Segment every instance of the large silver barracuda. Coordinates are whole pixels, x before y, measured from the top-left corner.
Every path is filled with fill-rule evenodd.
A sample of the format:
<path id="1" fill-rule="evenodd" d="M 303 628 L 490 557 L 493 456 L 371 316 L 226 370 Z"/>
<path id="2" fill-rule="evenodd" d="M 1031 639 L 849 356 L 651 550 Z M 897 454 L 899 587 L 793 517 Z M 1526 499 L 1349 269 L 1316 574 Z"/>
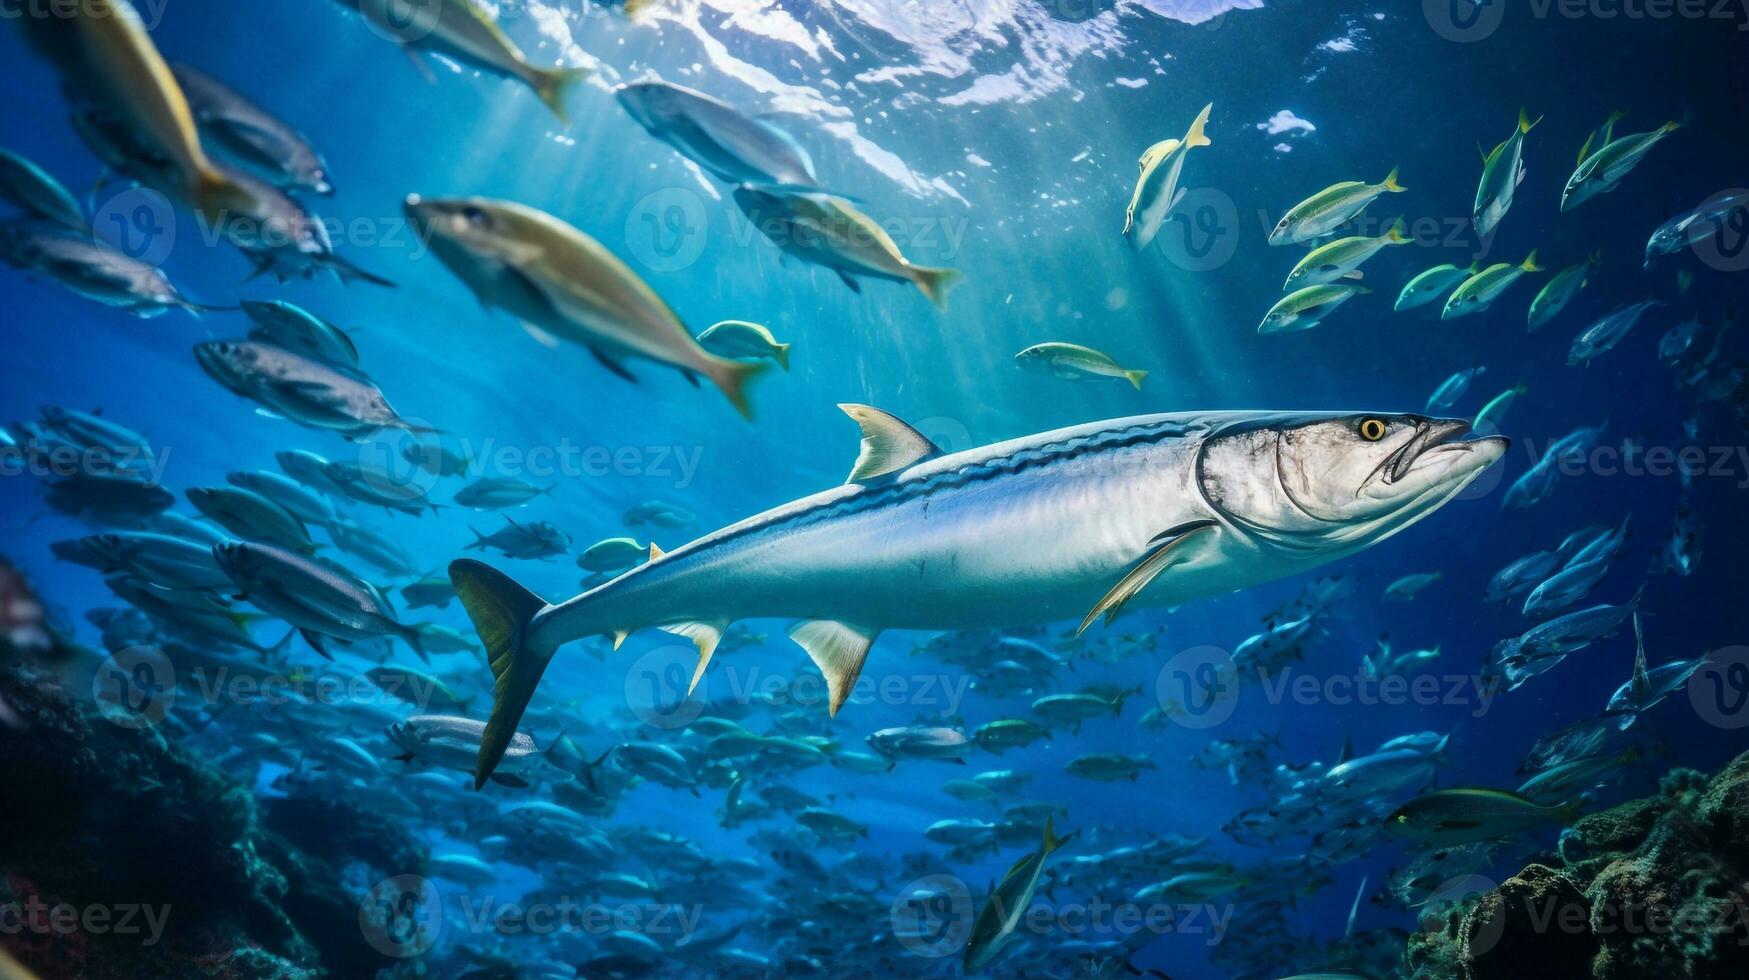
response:
<path id="1" fill-rule="evenodd" d="M 475 781 L 488 779 L 556 649 L 577 639 L 656 627 L 692 638 L 699 650 L 695 687 L 725 629 L 736 620 L 764 617 L 800 620 L 788 631 L 824 673 L 834 714 L 851 691 L 876 636 L 885 629 L 956 630 L 1015 626 L 1080 618 L 1082 630 L 1100 616 L 1108 621 L 1126 606 L 1169 606 L 1294 574 L 1362 550 L 1421 520 L 1458 493 L 1507 450 L 1502 437 L 1465 440 L 1468 423 L 1411 415 L 1245 412 L 1167 414 L 1091 423 L 947 455 L 899 418 L 866 406 L 845 405 L 862 432 L 861 452 L 847 483 L 752 517 L 677 548 L 559 605 L 550 604 L 488 565 L 463 558 L 450 564 L 450 576 L 484 643 L 497 682 Z"/>

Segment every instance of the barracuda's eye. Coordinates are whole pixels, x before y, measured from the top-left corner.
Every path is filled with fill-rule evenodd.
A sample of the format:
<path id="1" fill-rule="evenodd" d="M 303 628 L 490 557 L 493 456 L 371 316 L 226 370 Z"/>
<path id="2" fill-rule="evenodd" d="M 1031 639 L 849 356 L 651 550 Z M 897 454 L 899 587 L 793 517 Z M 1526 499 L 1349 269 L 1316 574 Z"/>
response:
<path id="1" fill-rule="evenodd" d="M 1383 439 L 1387 433 L 1388 427 L 1384 420 L 1374 417 L 1367 417 L 1360 422 L 1357 430 L 1360 437 L 1369 442 L 1377 442 Z"/>

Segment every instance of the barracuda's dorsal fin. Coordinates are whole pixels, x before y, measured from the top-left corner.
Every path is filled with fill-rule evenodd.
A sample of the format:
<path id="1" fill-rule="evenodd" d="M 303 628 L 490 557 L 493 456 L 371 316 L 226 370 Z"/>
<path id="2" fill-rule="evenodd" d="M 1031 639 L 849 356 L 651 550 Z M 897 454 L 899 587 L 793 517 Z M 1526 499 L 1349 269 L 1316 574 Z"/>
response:
<path id="1" fill-rule="evenodd" d="M 1154 538 L 1143 558 L 1106 593 L 1088 614 L 1077 629 L 1077 636 L 1085 631 L 1102 614 L 1107 624 L 1120 612 L 1123 606 L 1172 563 L 1178 546 L 1186 540 L 1215 528 L 1216 522 L 1204 519 L 1185 523 L 1162 533 Z"/>
<path id="2" fill-rule="evenodd" d="M 859 676 L 868 652 L 879 631 L 830 620 L 810 620 L 797 623 L 788 630 L 788 635 L 803 648 L 825 676 L 829 693 L 829 713 L 834 716 L 845 701 Z"/>
<path id="3" fill-rule="evenodd" d="M 893 415 L 866 405 L 848 403 L 838 405 L 861 428 L 862 440 L 859 455 L 847 482 L 854 483 L 889 474 L 942 454 L 942 450 L 918 431 Z"/>

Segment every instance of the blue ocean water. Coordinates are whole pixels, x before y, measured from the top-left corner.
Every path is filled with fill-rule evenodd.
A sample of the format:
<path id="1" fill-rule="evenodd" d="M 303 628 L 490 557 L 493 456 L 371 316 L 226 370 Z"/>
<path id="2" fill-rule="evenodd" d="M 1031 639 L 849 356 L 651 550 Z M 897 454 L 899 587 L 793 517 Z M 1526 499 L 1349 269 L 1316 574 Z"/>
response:
<path id="1" fill-rule="evenodd" d="M 1109 664 L 1066 642 L 1067 667 L 1024 696 L 917 648 L 927 635 L 883 634 L 863 675 L 871 694 L 801 730 L 858 752 L 871 732 L 921 722 L 964 727 L 1028 714 L 1034 697 L 1103 683 L 1138 691 L 1120 712 L 999 756 L 971 748 L 963 766 L 904 759 L 889 773 L 858 774 L 828 765 L 744 776 L 796 786 L 868 829 L 848 847 L 880 868 L 854 888 L 875 912 L 860 929 L 889 934 L 907 883 L 939 872 L 981 894 L 1031 843 L 954 861 L 922 832 L 938 819 L 999 817 L 991 805 L 947 797 L 941 783 L 995 768 L 1032 774 L 1021 799 L 1066 806 L 1055 829 L 1081 835 L 1060 859 L 1177 834 L 1204 839 L 1196 855 L 1245 869 L 1304 854 L 1304 838 L 1246 847 L 1221 827 L 1270 797 L 1263 784 L 1188 763 L 1213 739 L 1273 734 L 1272 762 L 1334 764 L 1346 740 L 1361 754 L 1405 732 L 1451 733 L 1437 785 L 1516 786 L 1515 769 L 1537 736 L 1597 713 L 1633 669 L 1634 637 L 1627 627 L 1498 699 L 1462 693 L 1495 643 L 1532 625 L 1515 607 L 1481 600 L 1499 567 L 1585 526 L 1632 520 L 1624 549 L 1587 602 L 1642 600 L 1647 657 L 1654 663 L 1741 645 L 1746 631 L 1739 557 L 1749 472 L 1740 386 L 1708 401 L 1680 389 L 1656 349 L 1667 328 L 1698 318 L 1707 344 L 1746 301 L 1743 264 L 1686 251 L 1642 270 L 1646 236 L 1669 218 L 1746 179 L 1744 19 L 1539 14 L 1516 5 L 1481 39 L 1431 5 L 1276 2 L 829 4 L 656 3 L 634 20 L 612 6 L 501 4 L 497 17 L 535 63 L 591 66 L 562 126 L 518 83 L 425 57 L 433 82 L 341 3 L 183 1 L 145 12 L 159 50 L 228 82 L 306 134 L 325 156 L 339 192 L 305 203 L 333 221 L 336 252 L 397 286 L 264 279 L 185 212 L 140 205 L 140 193 L 112 183 L 90 198 L 97 233 L 151 254 L 190 300 L 285 299 L 344 326 L 393 407 L 477 457 L 473 476 L 518 477 L 553 490 L 507 515 L 554 523 L 571 541 L 557 561 L 489 560 L 555 601 L 578 591 L 580 550 L 621 533 L 665 547 L 842 481 L 857 453 L 857 430 L 834 406 L 867 402 L 905 419 L 950 451 L 1092 420 L 1166 411 L 1256 409 L 1416 412 L 1454 370 L 1487 368 L 1451 414 L 1468 417 L 1504 388 L 1526 386 L 1503 427 L 1515 446 L 1477 486 L 1421 524 L 1329 569 L 1176 608 L 1129 613 L 1110 632 L 1153 635 L 1151 648 Z M 0 420 L 31 420 L 45 404 L 95 412 L 148 436 L 177 495 L 297 449 L 368 463 L 394 459 L 405 438 L 358 444 L 263 415 L 205 375 L 190 348 L 248 331 L 238 312 L 135 318 L 8 269 L 0 285 L 8 363 Z M 598 239 L 661 294 L 693 332 L 726 318 L 759 322 L 791 345 L 791 364 L 754 387 L 751 425 L 714 391 L 646 362 L 625 382 L 577 346 L 546 347 L 504 312 L 485 309 L 426 248 L 401 212 L 406 195 L 509 198 L 553 213 Z M 867 279 L 855 293 L 830 270 L 784 258 L 735 207 L 728 187 L 646 133 L 611 97 L 616 85 L 652 76 L 704 91 L 793 132 L 825 185 L 881 220 L 909 259 L 965 274 L 940 311 L 910 286 Z M 691 793 L 643 781 L 625 792 L 600 830 L 652 827 L 690 838 L 712 859 L 754 858 L 766 873 L 744 896 L 702 908 L 708 931 L 750 922 L 734 942 L 784 974 L 812 955 L 830 975 L 934 974 L 958 967 L 900 944 L 838 964 L 813 940 L 841 935 L 829 903 L 794 908 L 762 832 L 789 833 L 792 816 L 721 827 L 724 781 Z M 1405 843 L 1383 836 L 1351 859 L 1316 869 L 1316 892 L 1254 881 L 1226 931 L 1162 930 L 1133 953 L 1133 964 L 1185 978 L 1333 970 L 1315 951 L 1344 934 L 1352 900 L 1406 860 Z M 1302 250 L 1269 246 L 1268 229 L 1294 203 L 1339 180 L 1379 181 L 1396 166 L 1408 191 L 1375 202 L 1360 229 L 1378 235 L 1401 212 L 1415 240 L 1367 264 L 1364 294 L 1307 332 L 1260 336 L 1256 328 Z M 678 709 L 673 638 L 646 630 L 613 654 L 562 649 L 539 690 L 531 733 L 542 747 L 562 731 L 591 758 L 633 738 L 687 744 L 683 730 L 637 723 Z M 1319 619 L 1294 672 L 1317 683 L 1305 698 L 1246 685 L 1220 724 L 1141 723 L 1180 679 L 1163 669 L 1185 649 L 1233 650 L 1321 574 L 1341 574 L 1354 591 Z M 1602 254 L 1588 286 L 1553 324 L 1528 334 L 1523 312 L 1547 276 L 1518 284 L 1488 313 L 1454 321 L 1390 310 L 1401 284 L 1431 265 L 1521 261 L 1533 248 L 1551 273 Z M 118 604 L 95 571 L 55 560 L 49 543 L 91 532 L 43 503 L 44 480 L 25 474 L 0 479 L 10 557 L 88 643 L 98 643 L 85 611 Z M 102 170 L 70 126 L 58 78 L 13 29 L 0 42 L 9 81 L 2 145 L 35 161 L 83 197 Z M 1119 234 L 1140 154 L 1211 103 L 1210 146 L 1189 155 L 1186 200 L 1153 247 L 1135 253 Z M 1702 449 L 1706 472 L 1630 475 L 1597 454 L 1534 508 L 1502 509 L 1506 489 L 1554 438 L 1600 424 L 1605 448 Z M 753 623 L 764 642 L 721 655 L 695 701 L 731 705 L 749 730 L 766 732 L 779 716 L 748 694 L 814 671 L 776 622 Z M 1624 133 L 1684 122 L 1612 193 L 1560 214 L 1560 191 L 1588 134 L 1619 108 Z M 346 511 L 436 571 L 505 520 L 455 507 L 417 518 L 354 505 Z M 1433 673 L 1461 693 L 1372 705 L 1342 693 L 1382 633 L 1400 650 L 1439 646 Z M 1468 223 L 1483 150 L 1508 136 L 1521 106 L 1542 120 L 1526 138 L 1526 176 L 1498 235 L 1480 245 Z M 1746 745 L 1685 691 L 1642 720 L 1669 750 L 1652 764 L 1712 770 Z M 438 976 L 461 973 L 469 946 L 523 962 L 588 960 L 601 936 L 499 937 L 457 926 L 420 957 Z M 1020 371 L 1013 354 L 1042 341 L 1079 342 L 1149 374 L 1142 385 L 1074 383 Z M 1653 297 L 1663 302 L 1619 347 L 1585 367 L 1565 365 L 1573 335 L 1612 309 Z M 455 896 L 571 886 L 510 842 L 494 885 L 439 884 Z M 497 824 L 438 812 L 417 830 L 436 852 L 472 853 Z M 1703 525 L 1693 574 L 1650 573 L 1684 504 Z M 1063 771 L 1074 756 L 1144 752 L 1154 764 L 1133 781 L 1091 782 Z M 367 802 L 403 775 L 379 729 L 349 733 L 382 761 L 379 775 L 340 787 Z M 450 654 L 428 668 L 462 690 L 488 691 L 491 673 L 474 654 Z M 697 515 L 685 528 L 628 527 L 624 512 L 645 501 L 667 501 Z M 1018 972 L 1038 948 L 1114 939 L 1058 926 L 989 969 Z M 1417 929 L 1414 911 L 1362 901 L 1357 929 Z M 248 724 L 224 720 L 189 744 L 217 758 Z M 1380 598 L 1400 575 L 1442 574 L 1410 603 Z M 1281 928 L 1306 939 L 1300 955 L 1246 947 Z M 270 798 L 283 765 L 234 766 Z M 648 963 L 651 974 L 692 975 L 709 967 L 668 955 Z M 311 672 L 339 670 L 295 640 L 287 656 Z M 457 604 L 403 617 L 468 628 Z M 1051 889 L 1052 904 L 1088 899 L 1086 878 Z M 544 794 L 493 786 L 483 791 L 502 807 Z M 628 860 L 617 870 L 660 878 L 681 872 Z M 465 478 L 442 478 L 431 497 L 446 505 Z M 1721 362 L 1741 357 L 1741 336 L 1724 333 Z M 1607 797 L 1648 787 L 1637 771 Z"/>

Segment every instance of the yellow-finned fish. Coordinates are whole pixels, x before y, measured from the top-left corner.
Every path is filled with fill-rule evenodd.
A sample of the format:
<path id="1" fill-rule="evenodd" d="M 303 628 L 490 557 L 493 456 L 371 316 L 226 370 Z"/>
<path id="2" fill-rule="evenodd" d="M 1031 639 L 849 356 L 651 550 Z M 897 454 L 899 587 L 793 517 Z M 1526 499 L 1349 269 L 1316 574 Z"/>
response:
<path id="1" fill-rule="evenodd" d="M 504 309 L 519 317 L 537 340 L 554 345 L 561 339 L 587 346 L 606 367 L 628 380 L 636 380 L 619 362 L 624 356 L 638 356 L 676 367 L 689 375 L 707 376 L 744 416 L 751 416 L 744 386 L 768 365 L 725 359 L 703 349 L 664 300 L 620 259 L 594 239 L 555 216 L 518 203 L 483 198 L 423 199 L 414 194 L 405 201 L 405 213 L 429 239 L 432 252 L 471 288 L 484 305 Z"/>
<path id="2" fill-rule="evenodd" d="M 1106 353 L 1082 345 L 1060 342 L 1048 342 L 1030 347 L 1016 354 L 1015 360 L 1021 367 L 1045 373 L 1064 380 L 1093 381 L 1109 379 L 1125 380 L 1138 390 L 1149 371 L 1125 369 Z"/>
<path id="3" fill-rule="evenodd" d="M 1380 184 L 1370 185 L 1360 181 L 1349 181 L 1336 184 L 1321 191 L 1292 208 L 1271 232 L 1269 239 L 1271 246 L 1302 243 L 1328 237 L 1344 224 L 1358 216 L 1377 198 L 1386 193 L 1402 193 L 1407 189 L 1398 182 L 1399 172 L 1394 168 Z"/>
<path id="4" fill-rule="evenodd" d="M 786 253 L 804 261 L 833 269 L 853 292 L 862 292 L 854 274 L 914 284 L 937 308 L 945 308 L 945 292 L 963 277 L 957 269 L 917 266 L 904 256 L 885 228 L 845 200 L 827 193 L 773 186 L 745 184 L 734 189 L 734 200 L 749 220 Z"/>
<path id="5" fill-rule="evenodd" d="M 1284 289 L 1292 289 L 1309 285 L 1334 283 L 1345 279 L 1358 280 L 1363 277 L 1359 267 L 1386 246 L 1406 245 L 1411 242 L 1402 219 L 1398 217 L 1384 235 L 1375 237 L 1355 236 L 1332 241 L 1315 249 L 1299 262 L 1287 278 Z"/>
<path id="6" fill-rule="evenodd" d="M 187 204 L 209 217 L 251 203 L 251 195 L 215 166 L 202 147 L 192 111 L 174 75 L 152 41 L 138 13 L 128 0 L 85 0 L 70 7 L 68 16 L 24 18 L 36 47 L 55 63 L 69 84 L 83 96 L 121 119 L 166 160 L 174 172 L 174 190 Z"/>
<path id="7" fill-rule="evenodd" d="M 1134 250 L 1141 251 L 1148 246 L 1157 234 L 1167 216 L 1184 196 L 1179 183 L 1186 157 L 1191 149 L 1213 145 L 1204 133 L 1213 105 L 1209 104 L 1200 111 L 1183 140 L 1169 139 L 1156 143 L 1145 151 L 1139 161 L 1141 171 L 1127 211 L 1123 234 Z"/>
<path id="8" fill-rule="evenodd" d="M 1525 274 L 1546 271 L 1535 262 L 1537 254 L 1534 249 L 1520 264 L 1500 263 L 1490 266 L 1466 281 L 1449 297 L 1443 309 L 1441 319 L 1448 320 L 1484 312 L 1512 285 Z"/>
<path id="9" fill-rule="evenodd" d="M 1591 198 L 1612 192 L 1630 172 L 1640 164 L 1653 147 L 1667 136 L 1681 128 L 1682 123 L 1671 121 L 1649 132 L 1610 139 L 1613 134 L 1613 124 L 1621 118 L 1618 114 L 1612 116 L 1604 131 L 1605 146 L 1586 155 L 1592 144 L 1589 140 L 1578 165 L 1563 191 L 1561 202 L 1561 212 L 1570 211 Z"/>
<path id="10" fill-rule="evenodd" d="M 567 89 L 588 75 L 586 67 L 541 69 L 529 63 L 521 49 L 509 38 L 495 20 L 472 0 L 424 0 L 409 9 L 405 0 L 340 0 L 359 11 L 375 29 L 409 51 L 423 48 L 497 75 L 521 81 L 533 91 L 562 124 L 568 122 L 562 99 Z"/>
<path id="11" fill-rule="evenodd" d="M 789 371 L 789 352 L 792 344 L 778 342 L 769 329 L 760 324 L 739 320 L 724 320 L 708 328 L 696 338 L 701 346 L 712 353 L 731 358 L 769 359 L 785 371 Z"/>

